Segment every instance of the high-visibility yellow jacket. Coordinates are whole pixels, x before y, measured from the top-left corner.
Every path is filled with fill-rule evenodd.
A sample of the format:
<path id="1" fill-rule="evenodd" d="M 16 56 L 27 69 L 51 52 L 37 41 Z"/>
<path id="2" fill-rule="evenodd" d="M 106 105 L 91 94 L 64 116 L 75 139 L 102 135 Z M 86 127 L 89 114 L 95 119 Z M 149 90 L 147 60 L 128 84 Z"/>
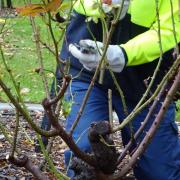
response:
<path id="1" fill-rule="evenodd" d="M 149 28 L 147 31 L 137 36 L 130 40 L 126 43 L 121 45 L 125 50 L 127 54 L 128 60 L 127 66 L 139 65 L 150 62 L 158 58 L 161 52 L 160 48 L 158 32 L 158 22 L 156 6 L 156 0 L 131 0 L 128 12 L 131 16 L 131 21 L 136 24 L 142 26 Z M 178 14 L 179 10 L 178 0 L 159 0 L 158 9 L 159 9 L 160 29 L 163 52 L 165 52 L 175 47 L 176 43 L 176 38 L 178 43 L 180 42 L 180 18 Z M 100 17 L 100 11 L 93 5 L 98 0 L 80 0 L 75 3 L 74 9 L 79 13 L 87 16 Z M 174 21 L 174 28 L 173 28 L 173 19 Z M 173 13 L 173 18 L 171 17 Z"/>

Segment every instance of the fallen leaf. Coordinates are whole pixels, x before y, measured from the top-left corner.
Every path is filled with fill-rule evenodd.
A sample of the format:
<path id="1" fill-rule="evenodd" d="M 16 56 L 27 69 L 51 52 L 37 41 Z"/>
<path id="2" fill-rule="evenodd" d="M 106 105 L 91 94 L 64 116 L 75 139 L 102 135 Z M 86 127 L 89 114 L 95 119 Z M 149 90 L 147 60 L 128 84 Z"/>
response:
<path id="1" fill-rule="evenodd" d="M 20 92 L 21 95 L 25 95 L 29 93 L 30 91 L 30 89 L 28 88 L 22 88 Z"/>
<path id="2" fill-rule="evenodd" d="M 0 168 L 2 168 L 6 166 L 7 164 L 6 160 L 4 159 L 0 159 Z"/>
<path id="3" fill-rule="evenodd" d="M 52 1 L 45 5 L 43 4 L 31 4 L 24 6 L 16 8 L 17 13 L 18 13 L 22 16 L 36 16 L 46 12 L 56 12 L 60 5 L 61 5 L 62 1 L 63 0 L 52 0 Z"/>
<path id="4" fill-rule="evenodd" d="M 3 146 L 3 145 L 0 141 L 0 148 L 4 147 Z"/>
<path id="5" fill-rule="evenodd" d="M 2 133 L 0 136 L 0 140 L 4 139 L 5 137 Z"/>
<path id="6" fill-rule="evenodd" d="M 0 18 L 0 24 L 6 23 L 5 22 L 5 20 Z"/>

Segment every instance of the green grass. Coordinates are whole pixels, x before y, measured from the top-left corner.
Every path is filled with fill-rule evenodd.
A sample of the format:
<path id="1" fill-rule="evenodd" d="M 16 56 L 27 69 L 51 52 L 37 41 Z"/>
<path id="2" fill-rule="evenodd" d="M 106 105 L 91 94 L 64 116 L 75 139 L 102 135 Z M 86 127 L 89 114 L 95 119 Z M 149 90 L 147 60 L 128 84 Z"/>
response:
<path id="1" fill-rule="evenodd" d="M 13 3 L 13 7 L 23 6 L 24 5 L 24 1 L 22 0 L 13 0 L 12 3 Z M 42 1 L 40 0 L 31 0 L 32 3 L 40 3 Z M 26 2 L 28 2 L 27 0 Z"/>
<path id="2" fill-rule="evenodd" d="M 3 39 L 3 49 L 7 63 L 16 81 L 20 83 L 20 89 L 28 88 L 29 92 L 23 93 L 23 97 L 25 101 L 32 102 L 41 102 L 41 101 L 45 95 L 41 76 L 33 70 L 40 67 L 39 62 L 37 58 L 36 48 L 32 31 L 32 28 L 28 17 L 19 17 L 15 18 L 11 18 L 7 19 L 7 22 L 5 28 L 4 33 L 1 39 Z M 45 48 L 42 49 L 43 59 L 44 65 L 46 70 L 46 74 L 50 85 L 52 81 L 53 77 L 53 73 L 48 72 L 50 71 L 54 72 L 56 64 L 54 56 Z M 52 47 L 52 43 L 47 29 L 40 17 L 35 19 L 40 29 L 40 32 L 42 39 L 49 43 Z M 0 57 L 0 75 L 2 75 L 4 81 L 13 92 L 14 90 L 11 80 L 3 65 L 2 61 L 2 57 Z M 0 88 L 0 100 L 8 100 L 4 94 Z M 54 30 L 57 36 L 60 34 L 59 27 L 54 24 Z"/>
<path id="3" fill-rule="evenodd" d="M 178 100 L 176 104 L 177 110 L 176 116 L 176 120 L 180 122 L 180 100 Z"/>
<path id="4" fill-rule="evenodd" d="M 41 76 L 33 70 L 39 67 L 39 63 L 37 59 L 36 47 L 33 38 L 32 28 L 28 17 L 18 17 L 16 18 L 12 18 L 7 20 L 6 28 L 6 33 L 4 34 L 3 41 L 5 47 L 4 51 L 7 62 L 17 82 L 20 82 L 21 89 L 26 88 L 30 91 L 23 94 L 23 97 L 26 102 L 30 102 L 39 103 L 45 96 L 42 80 Z M 46 74 L 48 78 L 49 82 L 49 87 L 53 78 L 53 74 L 48 72 L 50 71 L 54 72 L 56 64 L 55 59 L 52 55 L 47 49 L 43 48 L 43 57 L 45 69 L 48 70 Z M 40 29 L 41 36 L 46 42 L 50 42 L 50 37 L 46 27 L 40 17 L 35 19 Z M 3 75 L 3 79 L 4 81 L 13 92 L 14 90 L 11 81 L 7 73 L 2 65 L 2 60 L 0 56 L 0 75 Z M 23 0 L 13 0 L 13 6 L 16 7 L 24 5 Z M 0 88 L 0 101 L 7 100 L 7 98 L 4 94 Z M 54 29 L 56 32 L 57 37 L 60 31 L 58 27 L 54 23 Z M 180 110 L 176 113 L 177 115 L 177 120 L 180 120 Z M 178 109 L 180 109 L 180 101 L 178 101 L 177 104 Z M 39 0 L 33 0 L 33 3 L 41 1 Z"/>

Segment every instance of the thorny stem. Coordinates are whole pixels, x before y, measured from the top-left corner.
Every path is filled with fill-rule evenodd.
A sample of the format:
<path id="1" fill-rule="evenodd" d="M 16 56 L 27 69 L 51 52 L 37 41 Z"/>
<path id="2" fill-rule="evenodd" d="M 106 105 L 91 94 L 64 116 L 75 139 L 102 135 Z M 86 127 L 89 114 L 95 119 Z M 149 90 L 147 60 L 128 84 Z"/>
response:
<path id="1" fill-rule="evenodd" d="M 118 83 L 116 78 L 110 66 L 108 66 L 109 70 L 110 73 L 114 83 L 118 91 L 121 98 L 122 102 L 123 109 L 125 116 L 128 116 L 129 112 L 128 114 L 128 109 L 126 103 L 125 97 L 123 92 L 119 84 Z M 132 142 L 134 139 L 134 133 L 133 129 L 132 122 L 128 122 L 130 123 L 128 125 L 130 130 Z"/>
<path id="2" fill-rule="evenodd" d="M 158 26 L 158 32 L 157 32 L 159 40 L 160 55 L 158 63 L 152 77 L 150 82 L 148 86 L 148 87 L 143 95 L 143 96 L 136 106 L 133 111 L 134 112 L 139 112 L 138 109 L 141 109 L 143 101 L 144 101 L 149 93 L 152 86 L 159 70 L 162 60 L 163 50 L 162 46 L 161 33 L 160 23 L 159 10 L 159 0 L 156 0 L 156 14 Z M 132 114 L 132 113 L 127 117 L 125 118 L 127 119 L 131 116 L 133 117 L 129 118 L 131 119 L 129 122 L 134 118 L 137 113 L 134 113 L 134 117 Z M 124 125 L 128 123 L 124 123 L 125 119 L 119 126 L 119 128 L 122 127 L 126 126 Z M 117 127 L 116 130 L 118 129 Z"/>
<path id="3" fill-rule="evenodd" d="M 121 145 L 113 144 L 108 144 L 105 139 L 104 139 L 102 135 L 98 135 L 100 136 L 100 141 L 108 147 L 119 147 L 117 146 L 121 147 Z"/>
<path id="4" fill-rule="evenodd" d="M 105 22 L 104 18 L 101 18 L 102 27 L 103 31 L 103 45 L 106 41 L 108 33 L 108 28 L 109 24 L 108 21 L 106 25 L 106 20 Z M 103 84 L 105 69 L 106 56 L 104 60 L 103 58 L 103 60 L 100 71 L 99 80 L 99 84 Z"/>
<path id="5" fill-rule="evenodd" d="M 179 70 L 177 76 L 176 74 L 175 80 L 168 93 L 162 105 L 160 110 L 155 119 L 151 127 L 144 138 L 140 144 L 138 148 L 133 154 L 127 165 L 123 167 L 121 171 L 117 174 L 119 175 L 113 177 L 113 179 L 118 179 L 124 176 L 132 167 L 137 161 L 139 158 L 143 153 L 147 147 L 149 143 L 150 143 L 160 124 L 163 119 L 164 116 L 176 92 L 179 87 L 180 79 L 180 69 L 177 70 Z"/>
<path id="6" fill-rule="evenodd" d="M 53 138 L 49 138 L 48 141 L 48 146 L 47 144 L 46 150 L 48 154 L 49 155 L 51 151 L 53 144 L 54 139 L 55 141 L 55 137 L 51 137 Z M 44 158 L 40 164 L 39 168 L 42 170 L 45 165 L 47 161 L 46 158 L 45 159 Z M 38 138 L 38 141 L 42 141 L 41 137 L 39 140 Z M 44 146 L 43 142 L 42 145 L 43 146 Z M 40 145 L 41 147 L 41 142 Z M 37 135 L 38 137 L 38 134 Z"/>
<path id="7" fill-rule="evenodd" d="M 43 130 L 34 123 L 30 115 L 29 114 L 20 104 L 14 97 L 6 85 L 2 80 L 0 77 L 0 85 L 3 90 L 13 104 L 19 111 L 31 126 L 36 132 L 44 136 L 48 137 L 52 137 L 58 135 L 58 131 L 54 130 L 50 131 L 47 131 Z"/>
<path id="8" fill-rule="evenodd" d="M 47 49 L 48 49 L 49 53 L 50 51 L 55 57 L 56 55 L 53 49 L 46 43 L 41 40 L 43 39 L 41 39 L 39 40 L 42 45 Z"/>
<path id="9" fill-rule="evenodd" d="M 158 26 L 158 30 L 157 32 L 159 40 L 160 55 L 158 63 L 155 69 L 152 78 L 151 76 L 151 80 L 146 90 L 141 99 L 138 103 L 134 109 L 134 111 L 141 105 L 148 95 L 153 84 L 159 70 L 162 60 L 163 51 L 162 46 L 161 34 L 160 23 L 159 11 L 158 4 L 159 0 L 156 0 L 156 14 Z"/>
<path id="10" fill-rule="evenodd" d="M 19 112 L 17 108 L 16 111 L 16 124 L 14 132 L 14 135 L 12 148 L 11 155 L 13 157 L 15 152 L 17 141 L 18 132 L 19 128 Z"/>
<path id="11" fill-rule="evenodd" d="M 69 22 L 70 20 L 73 8 L 73 7 L 77 0 L 73 1 L 71 0 L 70 3 L 71 1 L 70 8 L 67 14 L 68 14 L 67 19 L 66 21 Z M 58 41 L 60 42 L 63 38 L 66 31 L 66 28 L 69 23 L 68 22 L 66 26 L 62 32 L 62 35 L 61 33 L 60 37 Z"/>
<path id="12" fill-rule="evenodd" d="M 108 66 L 109 70 L 110 73 L 114 83 L 118 91 L 122 101 L 123 110 L 125 115 L 127 116 L 128 114 L 128 109 L 126 103 L 125 97 L 123 92 L 117 81 L 117 80 L 110 66 Z"/>
<path id="13" fill-rule="evenodd" d="M 109 120 L 111 129 L 113 129 L 113 114 L 112 101 L 112 90 L 110 89 L 108 89 L 108 102 L 109 106 L 108 104 L 109 110 Z"/>
<path id="14" fill-rule="evenodd" d="M 165 83 L 167 79 L 171 78 L 175 73 L 176 72 L 178 67 L 180 63 L 180 56 L 178 56 L 178 57 L 168 72 L 164 77 L 153 94 L 145 103 L 140 106 L 135 110 L 132 111 L 123 121 L 118 127 L 112 130 L 112 134 L 113 133 L 121 129 L 131 121 L 132 121 L 133 118 L 144 108 L 149 104 L 151 103 L 154 98 L 156 98 L 156 97 L 164 83 Z"/>
<path id="15" fill-rule="evenodd" d="M 180 0 L 178 0 L 179 14 L 178 12 L 179 16 L 179 22 L 180 20 Z"/>
<path id="16" fill-rule="evenodd" d="M 54 35 L 54 34 L 51 21 L 51 15 L 49 11 L 48 16 L 48 26 L 51 37 L 53 41 L 55 50 L 56 58 L 56 62 L 59 68 L 61 74 L 64 76 L 64 73 L 62 67 L 62 65 L 63 61 L 62 63 L 59 57 L 59 55 L 58 44 Z"/>
<path id="17" fill-rule="evenodd" d="M 8 73 L 15 88 L 17 96 L 18 96 L 19 101 L 22 105 L 24 109 L 24 112 L 25 110 L 27 114 L 28 113 L 27 109 L 23 101 L 22 97 L 20 93 L 20 89 L 16 82 L 12 73 L 11 69 L 9 69 L 9 68 L 5 59 L 5 58 L 2 48 L 1 43 L 0 45 L 0 51 L 3 63 L 6 69 L 6 70 Z"/>
<path id="18" fill-rule="evenodd" d="M 49 92 L 48 83 L 44 70 L 44 66 L 43 62 L 42 53 L 41 49 L 40 40 L 39 30 L 38 30 L 33 17 L 30 17 L 30 20 L 32 25 L 34 36 L 35 41 L 36 45 L 37 55 L 40 66 L 40 74 L 42 78 L 44 87 L 46 93 L 46 97 L 50 98 Z"/>
<path id="19" fill-rule="evenodd" d="M 152 105 L 149 110 L 148 115 L 147 113 L 146 117 L 142 123 L 140 127 L 137 131 L 134 136 L 134 140 L 138 139 L 139 135 L 140 136 L 144 129 L 146 125 L 149 121 L 149 119 L 152 115 L 153 111 L 154 113 L 154 109 L 155 109 L 157 104 L 160 100 L 162 96 L 166 89 L 165 90 L 166 84 L 165 82 L 165 84 L 161 89 L 158 95 L 155 99 Z M 131 139 L 127 145 L 125 147 L 121 153 L 118 159 L 117 164 L 117 166 L 120 162 L 121 164 L 121 162 L 126 155 L 128 151 L 129 149 L 130 151 L 131 145 L 132 147 L 134 141 Z"/>
<path id="20" fill-rule="evenodd" d="M 49 137 L 57 135 L 57 131 L 53 130 L 54 131 L 47 131 L 43 130 L 34 123 L 23 101 L 19 92 L 19 87 L 17 86 L 13 76 L 11 72 L 11 70 L 9 70 L 7 65 L 5 59 L 1 46 L 1 43 L 0 46 L 0 50 L 2 58 L 3 61 L 6 68 L 9 73 L 9 74 L 12 79 L 14 86 L 16 89 L 17 95 L 18 93 L 18 100 L 19 98 L 18 102 L 12 94 L 10 90 L 2 80 L 0 76 L 0 85 L 3 90 L 13 104 L 16 108 L 24 117 L 27 121 L 32 127 L 35 131 L 44 136 Z M 22 107 L 21 105 L 22 103 Z"/>
<path id="21" fill-rule="evenodd" d="M 4 129 L 3 123 L 2 125 L 0 121 L 0 130 L 5 137 L 8 142 L 12 145 L 13 143 L 12 138 L 8 137 L 10 136 L 10 132 L 9 134 L 5 128 Z"/>
<path id="22" fill-rule="evenodd" d="M 50 156 L 48 150 L 45 149 L 47 148 L 45 148 L 40 135 L 37 134 L 37 136 L 41 149 L 46 161 L 47 161 L 51 172 L 56 176 L 56 178 L 64 180 L 70 180 L 67 176 L 60 172 L 56 169 Z M 40 166 L 39 168 L 41 169 Z"/>
<path id="23" fill-rule="evenodd" d="M 13 164 L 14 164 L 19 167 L 23 167 L 33 174 L 35 178 L 36 177 L 39 180 L 49 180 L 49 178 L 43 174 L 37 166 L 33 164 L 31 160 L 26 156 L 24 156 L 20 159 L 15 158 L 17 157 L 11 156 L 10 156 L 8 160 Z"/>
<path id="24" fill-rule="evenodd" d="M 80 119 L 86 104 L 89 97 L 91 91 L 93 87 L 99 73 L 101 66 L 103 62 L 104 57 L 105 59 L 107 49 L 109 44 L 116 25 L 119 19 L 120 15 L 122 11 L 122 8 L 124 4 L 124 0 L 122 1 L 122 5 L 121 7 L 118 11 L 116 19 L 112 22 L 108 35 L 107 40 L 104 47 L 101 59 L 95 71 L 94 76 L 93 76 L 90 84 L 83 100 L 82 104 L 75 120 L 71 128 L 70 133 L 72 135 L 74 130 L 78 123 Z"/>
<path id="25" fill-rule="evenodd" d="M 69 147 L 74 153 L 75 155 L 92 166 L 95 167 L 97 166 L 97 164 L 94 158 L 79 149 L 79 148 L 74 141 L 71 135 L 67 134 L 67 133 L 59 123 L 51 107 L 51 105 L 49 105 L 48 99 L 44 99 L 43 103 L 42 103 L 48 117 L 53 127 L 58 131 L 58 135 L 64 140 Z"/>
<path id="26" fill-rule="evenodd" d="M 173 5 L 172 0 L 170 0 L 171 10 L 171 14 L 172 22 L 173 32 L 174 38 L 176 45 L 176 51 L 178 57 L 179 54 L 179 48 L 177 39 L 176 32 L 175 22 L 173 14 Z"/>
<path id="27" fill-rule="evenodd" d="M 65 75 L 63 79 L 63 83 L 62 86 L 59 91 L 57 95 L 57 96 L 52 99 L 49 100 L 49 105 L 51 105 L 55 104 L 63 97 L 65 92 L 66 92 L 68 86 L 71 80 L 71 76 L 69 75 Z"/>

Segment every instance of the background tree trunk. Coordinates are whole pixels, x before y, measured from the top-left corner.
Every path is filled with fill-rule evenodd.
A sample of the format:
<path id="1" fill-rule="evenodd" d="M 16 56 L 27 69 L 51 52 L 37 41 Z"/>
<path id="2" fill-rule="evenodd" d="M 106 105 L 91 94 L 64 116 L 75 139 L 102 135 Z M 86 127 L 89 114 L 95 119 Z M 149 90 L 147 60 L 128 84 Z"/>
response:
<path id="1" fill-rule="evenodd" d="M 12 8 L 12 1 L 10 0 L 6 0 L 7 4 L 7 8 Z"/>
<path id="2" fill-rule="evenodd" d="M 0 0 L 0 9 L 6 8 L 4 7 L 11 8 L 12 8 L 12 1 L 10 0 L 6 0 L 6 6 L 5 5 L 5 0 Z"/>
<path id="3" fill-rule="evenodd" d="M 0 0 L 0 9 L 3 9 L 4 7 L 4 0 Z"/>

